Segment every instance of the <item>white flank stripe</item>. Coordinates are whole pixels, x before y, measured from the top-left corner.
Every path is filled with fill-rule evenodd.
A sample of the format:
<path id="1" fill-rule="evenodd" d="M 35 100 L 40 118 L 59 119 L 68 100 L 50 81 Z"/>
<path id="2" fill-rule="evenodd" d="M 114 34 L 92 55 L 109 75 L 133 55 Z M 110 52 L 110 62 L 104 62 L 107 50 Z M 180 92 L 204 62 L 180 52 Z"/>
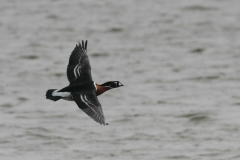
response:
<path id="1" fill-rule="evenodd" d="M 54 92 L 53 91 L 52 96 L 59 96 L 65 98 L 70 97 L 68 96 L 72 93 L 68 92 Z"/>

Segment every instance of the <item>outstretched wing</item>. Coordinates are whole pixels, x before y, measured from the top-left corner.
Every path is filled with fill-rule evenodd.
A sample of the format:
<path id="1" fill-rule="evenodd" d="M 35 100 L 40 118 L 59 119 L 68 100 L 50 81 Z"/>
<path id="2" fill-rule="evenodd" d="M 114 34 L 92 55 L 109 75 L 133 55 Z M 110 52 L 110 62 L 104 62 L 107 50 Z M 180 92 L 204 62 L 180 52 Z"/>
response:
<path id="1" fill-rule="evenodd" d="M 71 54 L 69 59 L 69 63 L 67 69 L 67 76 L 70 83 L 71 84 L 76 82 L 80 82 L 92 81 L 91 70 L 91 68 L 87 54 L 87 40 L 84 45 L 84 41 L 83 40 L 81 45 L 80 42 L 74 49 Z"/>
<path id="2" fill-rule="evenodd" d="M 95 91 L 90 91 L 92 92 L 84 93 L 79 93 L 73 94 L 73 99 L 76 103 L 80 109 L 81 109 L 89 116 L 94 120 L 99 123 L 104 125 L 108 125 L 109 124 L 105 123 L 105 120 L 101 105 L 98 100 L 96 95 Z"/>

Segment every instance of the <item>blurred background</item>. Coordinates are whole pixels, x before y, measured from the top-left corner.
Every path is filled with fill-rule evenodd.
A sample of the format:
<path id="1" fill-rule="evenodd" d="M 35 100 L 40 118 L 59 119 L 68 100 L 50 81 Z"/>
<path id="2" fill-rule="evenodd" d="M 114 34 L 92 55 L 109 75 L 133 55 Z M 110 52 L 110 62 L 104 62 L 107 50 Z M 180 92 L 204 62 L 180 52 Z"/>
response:
<path id="1" fill-rule="evenodd" d="M 147 0 L 110 0 L 84 0 L 80 1 L 46 0 L 37 1 L 25 0 L 1 0 L 0 11 L 0 74 L 1 78 L 0 89 L 0 159 L 9 160 L 15 159 L 50 160 L 56 159 L 61 160 L 70 159 L 115 160 L 154 160 L 158 159 L 169 160 L 235 160 L 240 159 L 240 62 L 240 13 L 238 0 Z M 46 90 L 65 87 L 68 83 L 66 72 L 69 57 L 76 44 L 82 40 L 88 40 L 88 53 L 92 69 L 92 75 L 95 82 L 100 83 L 117 80 L 123 83 L 124 87 L 112 90 L 99 96 L 108 126 L 102 126 L 95 122 L 79 109 L 75 103 L 61 100 L 55 103 L 45 99 Z"/>

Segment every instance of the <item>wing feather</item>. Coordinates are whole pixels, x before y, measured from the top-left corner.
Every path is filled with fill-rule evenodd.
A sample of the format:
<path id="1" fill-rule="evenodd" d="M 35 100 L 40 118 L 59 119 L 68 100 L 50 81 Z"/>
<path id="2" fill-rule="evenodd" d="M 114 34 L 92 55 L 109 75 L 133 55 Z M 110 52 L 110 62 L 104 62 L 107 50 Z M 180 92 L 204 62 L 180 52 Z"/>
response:
<path id="1" fill-rule="evenodd" d="M 107 123 L 105 123 L 105 120 L 101 105 L 98 100 L 95 92 L 93 91 L 94 92 L 84 93 L 78 93 L 73 95 L 74 98 L 73 98 L 76 103 L 80 109 L 81 109 L 90 117 L 97 122 L 104 125 L 107 125 Z"/>
<path id="2" fill-rule="evenodd" d="M 68 65 L 67 70 L 67 76 L 70 83 L 70 84 L 80 82 L 92 81 L 91 71 L 91 67 L 89 61 L 89 59 L 87 53 L 87 40 L 84 45 L 84 41 L 82 41 L 82 44 L 77 44 L 70 56 Z"/>

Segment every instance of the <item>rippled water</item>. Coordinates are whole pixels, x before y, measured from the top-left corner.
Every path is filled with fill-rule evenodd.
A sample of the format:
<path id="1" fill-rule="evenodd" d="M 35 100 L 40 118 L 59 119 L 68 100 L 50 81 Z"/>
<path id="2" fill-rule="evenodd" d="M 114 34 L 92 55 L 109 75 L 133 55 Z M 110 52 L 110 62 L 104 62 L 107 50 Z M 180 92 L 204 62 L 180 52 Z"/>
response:
<path id="1" fill-rule="evenodd" d="M 14 0 L 10 1 L 2 0 L 0 7 L 0 74 L 1 78 L 0 91 L 1 100 L 0 105 L 0 159 L 40 159 L 81 159 L 106 160 L 110 159 L 177 160 L 236 160 L 240 159 L 240 62 L 240 13 L 238 0 L 194 0 L 161 0 L 139 1 L 135 0 L 109 1 L 99 1 L 93 0 L 77 1 L 49 0 L 34 1 L 26 0 L 20 1 Z M 75 103 L 64 101 L 53 102 L 45 99 L 45 91 L 50 88 L 61 88 L 67 85 L 66 68 L 69 56 L 76 43 L 82 40 L 88 39 L 88 51 L 94 80 L 99 83 L 114 80 L 120 80 L 125 86 L 108 92 L 99 97 L 109 127 L 99 125 L 78 109 Z"/>

